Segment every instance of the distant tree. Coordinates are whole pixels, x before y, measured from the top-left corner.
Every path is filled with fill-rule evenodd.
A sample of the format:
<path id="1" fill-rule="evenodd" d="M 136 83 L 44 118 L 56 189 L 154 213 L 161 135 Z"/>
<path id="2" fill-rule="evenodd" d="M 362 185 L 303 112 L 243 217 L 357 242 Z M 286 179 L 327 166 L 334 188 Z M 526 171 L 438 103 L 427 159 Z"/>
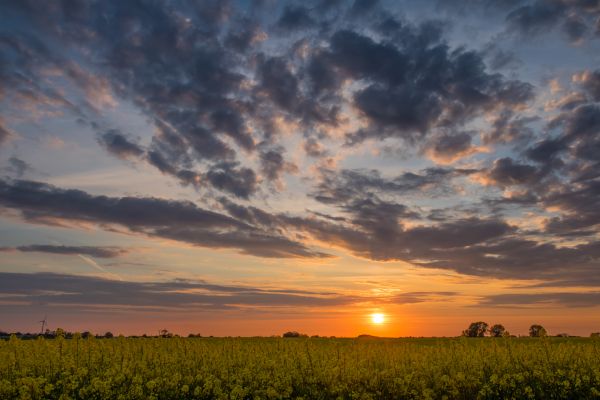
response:
<path id="1" fill-rule="evenodd" d="M 104 338 L 105 338 L 109 339 L 114 337 L 113 333 L 109 331 L 104 334 Z"/>
<path id="2" fill-rule="evenodd" d="M 484 337 L 488 329 L 488 324 L 482 321 L 477 321 L 479 322 L 474 322 L 470 324 L 470 325 L 467 329 L 463 331 L 463 336 L 470 337 Z"/>
<path id="3" fill-rule="evenodd" d="M 167 329 L 163 329 L 159 331 L 159 336 L 165 338 L 171 338 L 173 337 L 173 333 L 169 332 Z"/>
<path id="4" fill-rule="evenodd" d="M 494 337 L 502 337 L 507 335 L 508 333 L 505 328 L 502 324 L 496 324 L 491 327 L 489 331 L 491 336 Z"/>
<path id="5" fill-rule="evenodd" d="M 84 331 L 83 333 L 82 331 L 81 337 L 85 339 L 86 339 L 92 336 L 92 334 L 88 331 Z"/>
<path id="6" fill-rule="evenodd" d="M 64 329 L 60 328 L 57 328 L 54 334 L 55 334 L 55 337 L 65 337 L 65 333 Z"/>
<path id="7" fill-rule="evenodd" d="M 529 336 L 532 337 L 543 337 L 547 336 L 547 332 L 543 326 L 536 324 L 530 326 L 529 331 Z"/>
<path id="8" fill-rule="evenodd" d="M 600 332 L 592 332 L 590 335 L 590 337 L 595 338 L 600 338 Z"/>
<path id="9" fill-rule="evenodd" d="M 572 335 L 570 335 L 567 333 L 560 333 L 555 336 L 557 337 L 562 337 L 567 338 L 571 336 Z"/>
<path id="10" fill-rule="evenodd" d="M 299 333 L 300 332 L 294 331 L 288 331 L 290 332 L 285 332 L 282 336 L 282 337 L 287 338 L 293 338 L 308 337 L 308 335 Z"/>

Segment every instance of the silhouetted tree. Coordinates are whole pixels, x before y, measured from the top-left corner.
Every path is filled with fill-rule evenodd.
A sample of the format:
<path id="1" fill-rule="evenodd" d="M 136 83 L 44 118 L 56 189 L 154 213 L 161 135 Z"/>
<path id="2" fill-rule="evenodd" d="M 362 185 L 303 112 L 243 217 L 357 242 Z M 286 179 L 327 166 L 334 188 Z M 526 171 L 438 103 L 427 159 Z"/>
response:
<path id="1" fill-rule="evenodd" d="M 600 332 L 592 332 L 590 335 L 590 337 L 595 338 L 600 338 Z"/>
<path id="2" fill-rule="evenodd" d="M 163 329 L 159 331 L 159 336 L 165 338 L 171 338 L 173 337 L 173 333 L 169 332 L 167 329 Z"/>
<path id="3" fill-rule="evenodd" d="M 470 337 L 484 337 L 488 329 L 488 325 L 487 323 L 482 321 L 477 321 L 479 322 L 474 322 L 470 324 L 470 325 L 467 329 L 463 331 L 463 336 Z"/>
<path id="4" fill-rule="evenodd" d="M 288 331 L 290 332 L 285 332 L 282 336 L 282 337 L 287 338 L 295 338 L 304 337 L 308 337 L 308 335 L 299 333 L 300 332 L 294 331 Z"/>
<path id="5" fill-rule="evenodd" d="M 543 337 L 547 336 L 547 332 L 543 326 L 536 324 L 530 326 L 529 331 L 529 336 L 532 337 Z"/>
<path id="6" fill-rule="evenodd" d="M 104 334 L 104 338 L 105 338 L 109 339 L 114 337 L 113 333 L 109 331 Z"/>
<path id="7" fill-rule="evenodd" d="M 491 327 L 489 331 L 491 336 L 494 337 L 499 337 L 508 336 L 509 334 L 506 330 L 504 326 L 501 324 L 496 324 Z"/>

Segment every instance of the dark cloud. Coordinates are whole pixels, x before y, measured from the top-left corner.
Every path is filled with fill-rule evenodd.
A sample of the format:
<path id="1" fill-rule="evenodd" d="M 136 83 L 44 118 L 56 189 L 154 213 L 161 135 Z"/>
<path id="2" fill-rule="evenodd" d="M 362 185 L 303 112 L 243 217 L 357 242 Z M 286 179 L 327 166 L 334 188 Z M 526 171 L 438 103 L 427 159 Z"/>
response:
<path id="1" fill-rule="evenodd" d="M 492 295 L 486 297 L 480 301 L 479 305 L 487 306 L 506 307 L 518 307 L 536 305 L 547 307 L 552 306 L 581 307 L 597 307 L 600 303 L 600 292 L 560 292 L 556 293 L 515 293 Z"/>
<path id="2" fill-rule="evenodd" d="M 560 210 L 562 215 L 559 217 L 554 217 L 549 220 L 547 225 L 547 229 L 552 232 L 569 232 L 574 233 L 582 229 L 586 229 L 600 224 L 600 182 L 594 179 L 581 183 L 578 187 L 564 186 L 556 189 L 544 197 L 543 202 L 546 207 L 552 207 Z"/>
<path id="3" fill-rule="evenodd" d="M 579 138 L 590 137 L 599 133 L 600 131 L 600 107 L 596 104 L 586 104 L 576 108 L 572 111 L 562 116 L 560 120 L 564 125 L 564 130 L 567 140 L 575 140 Z"/>
<path id="4" fill-rule="evenodd" d="M 514 232 L 515 229 L 503 221 L 491 219 L 487 220 L 476 218 L 467 219 L 444 223 L 434 226 L 417 227 L 409 229 L 404 232 L 404 238 L 410 246 L 425 250 L 428 248 L 444 249 L 449 248 L 462 248 L 484 242 L 492 239 L 501 237 L 508 233 Z"/>
<path id="5" fill-rule="evenodd" d="M 379 0 L 354 0 L 354 1 L 350 10 L 351 15 L 358 16 L 362 16 L 368 13 L 378 6 Z"/>
<path id="6" fill-rule="evenodd" d="M 222 162 L 214 165 L 205 175 L 206 179 L 216 188 L 232 194 L 237 197 L 247 199 L 257 190 L 258 186 L 257 176 L 253 170 L 245 167 L 239 167 L 237 163 Z"/>
<path id="7" fill-rule="evenodd" d="M 81 246 L 44 245 L 27 245 L 29 246 L 6 247 L 0 248 L 0 251 L 38 252 L 51 254 L 72 255 L 86 255 L 97 258 L 115 258 L 127 253 L 127 250 L 122 248 L 116 247 Z"/>
<path id="8" fill-rule="evenodd" d="M 506 17 L 507 27 L 509 31 L 516 31 L 524 38 L 530 38 L 536 35 L 551 31 L 555 28 L 560 26 L 569 41 L 574 44 L 579 44 L 589 31 L 588 23 L 592 23 L 598 17 L 600 10 L 596 1 L 546 0 L 536 0 L 523 5 L 509 12 Z"/>
<path id="9" fill-rule="evenodd" d="M 299 85 L 297 77 L 291 72 L 290 67 L 285 59 L 272 57 L 261 60 L 256 73 L 261 81 L 261 91 L 268 96 L 269 99 L 278 106 L 287 111 L 292 111 L 298 106 L 299 100 Z"/>
<path id="10" fill-rule="evenodd" d="M 485 133 L 483 137 L 483 142 L 486 144 L 494 144 L 498 143 L 502 144 L 516 142 L 523 142 L 531 139 L 534 135 L 534 130 L 527 125 L 538 120 L 538 117 L 523 117 L 517 116 L 511 111 L 506 110 L 500 113 L 499 113 L 492 123 L 490 131 Z"/>
<path id="11" fill-rule="evenodd" d="M 353 93 L 354 104 L 373 123 L 370 128 L 360 130 L 348 136 L 348 143 L 355 144 L 369 137 L 381 137 L 394 136 L 414 140 L 427 134 L 431 128 L 459 126 L 483 111 L 504 107 L 513 107 L 533 99 L 533 86 L 523 82 L 508 80 L 499 74 L 492 74 L 486 71 L 482 53 L 460 50 L 451 51 L 447 45 L 440 41 L 439 27 L 434 23 L 428 23 L 416 28 L 401 30 L 394 43 L 385 41 L 377 42 L 371 38 L 353 31 L 339 31 L 332 35 L 328 57 L 330 63 L 349 77 L 359 80 L 364 78 L 370 85 Z"/>
<path id="12" fill-rule="evenodd" d="M 315 25 L 316 21 L 312 18 L 308 9 L 300 5 L 290 4 L 286 4 L 284 9 L 277 23 L 278 27 L 287 30 L 291 30 L 307 28 Z"/>
<path id="13" fill-rule="evenodd" d="M 437 0 L 436 6 L 448 12 L 460 14 L 467 12 L 472 12 L 478 9 L 484 10 L 486 12 L 492 12 L 496 13 L 499 11 L 505 11 L 510 10 L 517 6 L 523 5 L 528 0 Z"/>
<path id="14" fill-rule="evenodd" d="M 416 87 L 405 86 L 396 90 L 390 90 L 386 88 L 373 85 L 355 94 L 355 101 L 360 110 L 371 120 L 383 126 L 392 126 L 402 132 L 407 132 L 407 137 L 412 138 L 412 134 L 425 135 L 434 124 L 442 111 L 438 98 L 429 93 L 420 91 Z M 363 130 L 349 137 L 349 143 L 360 142 L 365 138 L 373 135 L 375 131 Z"/>
<path id="15" fill-rule="evenodd" d="M 571 42 L 577 43 L 583 39 L 588 31 L 588 28 L 583 19 L 574 15 L 570 15 L 565 21 L 562 28 Z"/>
<path id="16" fill-rule="evenodd" d="M 558 155 L 563 151 L 567 149 L 567 145 L 566 141 L 560 138 L 554 139 L 546 139 L 536 143 L 533 146 L 526 150 L 526 155 L 532 160 L 541 163 L 547 163 L 554 159 Z"/>
<path id="17" fill-rule="evenodd" d="M 339 204 L 355 198 L 360 198 L 369 192 L 378 193 L 395 193 L 403 195 L 411 193 L 423 194 L 427 191 L 431 194 L 447 192 L 451 190 L 449 186 L 451 179 L 469 175 L 477 171 L 466 169 L 434 168 L 428 168 L 417 173 L 407 172 L 393 178 L 383 178 L 378 170 L 353 170 L 343 169 L 339 171 L 324 171 L 321 182 L 317 186 L 316 190 L 312 195 L 320 202 L 332 204 Z"/>
<path id="18" fill-rule="evenodd" d="M 98 136 L 98 142 L 109 152 L 120 158 L 125 159 L 132 157 L 136 158 L 142 155 L 144 151 L 141 147 L 123 134 L 118 130 L 112 129 Z"/>
<path id="19" fill-rule="evenodd" d="M 501 159 L 495 160 L 492 168 L 487 172 L 486 177 L 492 182 L 500 186 L 523 185 L 531 185 L 536 183 L 544 177 L 544 171 L 539 169 L 535 166 L 515 162 L 512 158 L 507 157 Z"/>
<path id="20" fill-rule="evenodd" d="M 261 151 L 260 155 L 261 171 L 268 180 L 277 182 L 283 173 L 288 172 L 296 172 L 297 168 L 295 164 L 285 161 L 283 155 L 285 150 L 282 146 L 277 148 Z"/>
<path id="21" fill-rule="evenodd" d="M 538 34 L 551 29 L 564 17 L 567 7 L 565 3 L 561 0 L 536 0 L 530 4 L 524 5 L 510 12 L 506 18 L 508 25 L 513 29 L 517 30 L 524 36 Z"/>
<path id="22" fill-rule="evenodd" d="M 204 247 L 237 249 L 247 254 L 268 257 L 324 257 L 322 253 L 312 251 L 303 245 L 271 231 L 257 228 L 228 216 L 200 208 L 191 202 L 164 200 L 155 198 L 94 196 L 82 191 L 61 189 L 42 183 L 27 181 L 0 181 L 0 204 L 4 207 L 19 210 L 23 218 L 31 222 L 44 223 L 53 223 L 58 220 L 71 221 L 83 221 L 105 226 L 113 224 L 123 226 L 136 233 L 176 240 Z"/>
<path id="23" fill-rule="evenodd" d="M 225 39 L 225 45 L 230 48 L 232 48 L 239 52 L 246 52 L 261 40 L 261 35 L 264 34 L 259 25 L 252 21 L 244 18 L 239 21 L 239 26 L 236 26 L 230 29 Z"/>
<path id="24" fill-rule="evenodd" d="M 458 132 L 460 133 L 448 134 L 443 134 L 435 138 L 429 150 L 431 155 L 434 160 L 445 162 L 450 162 L 456 159 L 471 153 L 474 149 L 471 143 L 472 138 L 472 134 L 468 132 Z"/>
<path id="25" fill-rule="evenodd" d="M 134 282 L 110 280 L 93 277 L 47 273 L 24 274 L 20 273 L 0 273 L 0 291 L 3 295 L 3 301 L 18 300 L 22 304 L 83 308 L 92 305 L 109 309 L 119 306 L 125 306 L 132 309 L 149 309 L 167 311 L 177 310 L 181 311 L 248 308 L 246 307 L 322 307 L 347 305 L 360 301 L 361 298 L 330 293 L 290 290 L 269 290 L 240 286 L 223 286 L 200 282 L 179 280 L 168 282 Z"/>
<path id="26" fill-rule="evenodd" d="M 587 72 L 584 73 L 581 81 L 581 85 L 583 88 L 590 96 L 594 101 L 600 101 L 600 70 L 593 71 Z"/>
<path id="27" fill-rule="evenodd" d="M 16 177 L 20 178 L 26 173 L 33 169 L 30 164 L 14 156 L 9 158 L 9 166 L 4 169 Z"/>
<path id="28" fill-rule="evenodd" d="M 0 115 L 0 146 L 4 144 L 12 135 L 10 130 L 6 127 L 4 125 L 2 119 Z"/>

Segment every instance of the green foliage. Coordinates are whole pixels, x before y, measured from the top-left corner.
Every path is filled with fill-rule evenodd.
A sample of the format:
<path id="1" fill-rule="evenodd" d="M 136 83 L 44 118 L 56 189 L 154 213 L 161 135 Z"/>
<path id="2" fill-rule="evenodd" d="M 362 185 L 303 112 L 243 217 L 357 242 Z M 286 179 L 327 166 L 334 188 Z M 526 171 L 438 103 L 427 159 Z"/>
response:
<path id="1" fill-rule="evenodd" d="M 78 336 L 71 339 L 49 340 L 22 340 L 15 338 L 0 343 L 0 399 L 308 399 L 600 399 L 600 341 L 588 338 L 547 338 L 543 340 L 526 338 L 484 339 L 352 339 L 298 338 L 294 340 L 279 338 L 133 338 L 97 339 L 91 336 L 87 339 Z"/>
<path id="2" fill-rule="evenodd" d="M 544 327 L 540 325 L 535 324 L 530 326 L 529 331 L 529 336 L 532 337 L 545 337 L 547 336 L 547 332 Z"/>
<path id="3" fill-rule="evenodd" d="M 479 322 L 475 322 L 471 323 L 469 327 L 464 331 L 463 332 L 463 336 L 470 337 L 484 337 L 488 329 L 488 325 L 487 323 L 482 321 L 477 321 Z"/>
<path id="4" fill-rule="evenodd" d="M 505 328 L 502 324 L 496 324 L 491 327 L 489 331 L 491 336 L 494 337 L 500 337 L 507 336 L 509 335 Z"/>

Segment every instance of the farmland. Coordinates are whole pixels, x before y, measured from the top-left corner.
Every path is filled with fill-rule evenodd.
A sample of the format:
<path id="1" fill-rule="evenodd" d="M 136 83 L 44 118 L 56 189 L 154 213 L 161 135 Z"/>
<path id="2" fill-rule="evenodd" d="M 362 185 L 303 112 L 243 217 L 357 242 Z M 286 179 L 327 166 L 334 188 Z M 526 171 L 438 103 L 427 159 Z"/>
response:
<path id="1" fill-rule="evenodd" d="M 11 339 L 0 343 L 0 399 L 326 399 L 591 399 L 600 398 L 600 340 L 593 338 L 463 338 L 385 339 L 369 338 L 349 339 L 315 338 L 124 338 L 102 339 L 76 337 L 72 339 L 36 340 Z"/>

